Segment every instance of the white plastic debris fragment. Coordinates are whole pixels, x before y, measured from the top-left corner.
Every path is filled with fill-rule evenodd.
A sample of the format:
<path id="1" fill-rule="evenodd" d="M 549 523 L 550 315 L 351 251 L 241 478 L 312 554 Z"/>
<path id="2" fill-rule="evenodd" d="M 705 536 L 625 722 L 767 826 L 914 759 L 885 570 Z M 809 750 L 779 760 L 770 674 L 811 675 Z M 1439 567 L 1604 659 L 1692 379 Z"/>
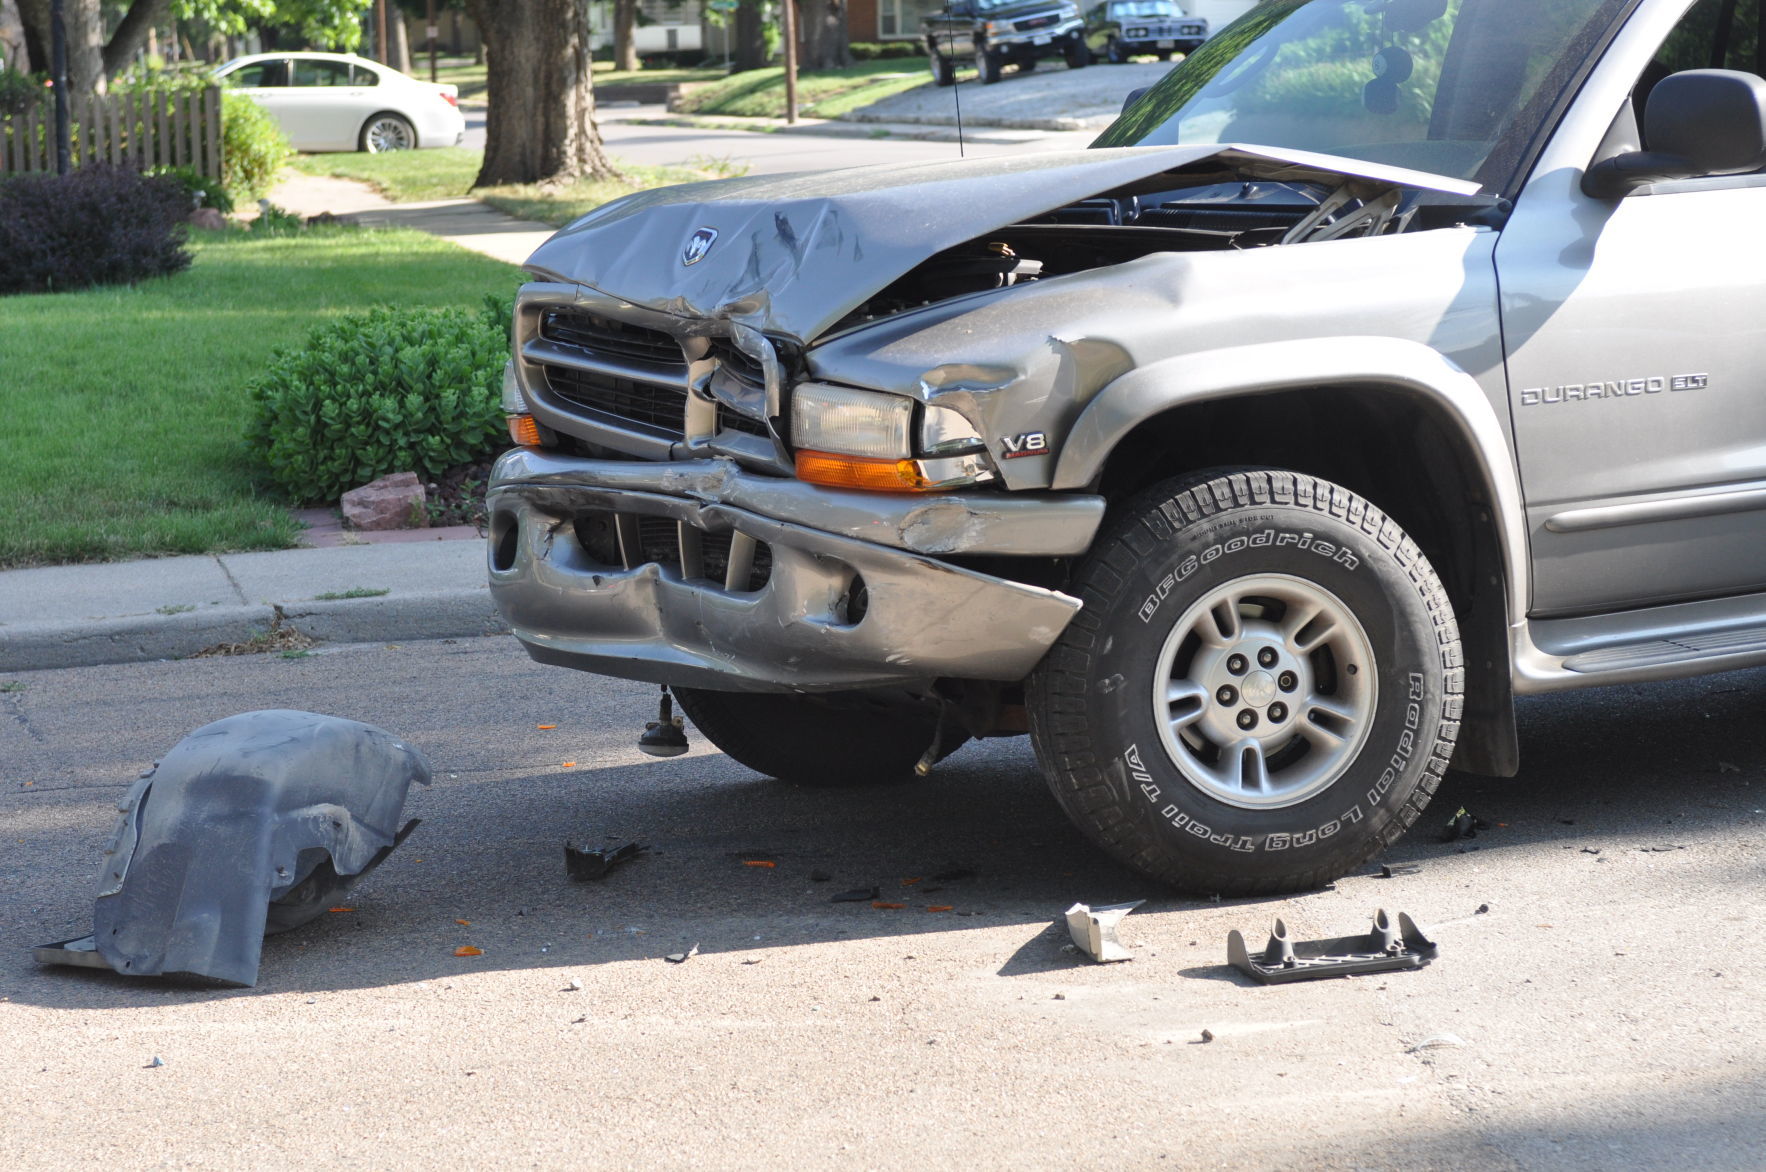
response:
<path id="1" fill-rule="evenodd" d="M 1079 949 L 1098 963 L 1132 960 L 1132 955 L 1117 939 L 1117 928 L 1124 917 L 1146 901 L 1138 900 L 1133 902 L 1094 908 L 1082 903 L 1076 903 L 1066 913 L 1066 922 L 1074 943 Z"/>
<path id="2" fill-rule="evenodd" d="M 1407 1053 L 1415 1053 L 1427 1050 L 1449 1048 L 1461 1048 L 1469 1046 L 1468 1042 L 1454 1034 L 1448 1033 L 1441 1033 L 1427 1038 L 1408 1048 Z"/>

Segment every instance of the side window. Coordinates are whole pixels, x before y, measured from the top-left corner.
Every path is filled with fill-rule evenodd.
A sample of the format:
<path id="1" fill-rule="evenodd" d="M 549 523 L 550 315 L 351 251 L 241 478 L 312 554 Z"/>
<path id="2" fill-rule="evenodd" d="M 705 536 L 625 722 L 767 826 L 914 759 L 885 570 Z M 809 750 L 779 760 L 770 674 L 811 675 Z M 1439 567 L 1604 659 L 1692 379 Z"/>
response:
<path id="1" fill-rule="evenodd" d="M 350 67 L 344 63 L 329 61 L 296 59 L 293 64 L 293 85 L 300 87 L 347 87 L 350 83 Z"/>
<path id="2" fill-rule="evenodd" d="M 356 87 L 368 87 L 378 85 L 380 81 L 380 76 L 372 70 L 359 65 L 351 65 L 350 70 L 350 84 Z"/>
<path id="3" fill-rule="evenodd" d="M 287 63 L 283 61 L 268 61 L 246 65 L 226 75 L 224 81 L 227 85 L 244 88 L 282 87 L 287 85 Z"/>

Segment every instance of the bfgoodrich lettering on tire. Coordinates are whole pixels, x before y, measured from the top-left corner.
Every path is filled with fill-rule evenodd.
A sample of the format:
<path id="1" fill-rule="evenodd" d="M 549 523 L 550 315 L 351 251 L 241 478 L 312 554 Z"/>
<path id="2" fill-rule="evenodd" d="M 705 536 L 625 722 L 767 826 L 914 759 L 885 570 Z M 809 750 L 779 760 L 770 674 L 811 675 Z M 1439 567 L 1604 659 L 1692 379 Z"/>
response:
<path id="1" fill-rule="evenodd" d="M 1463 685 L 1457 626 L 1440 581 L 1411 539 L 1375 506 L 1330 481 L 1279 470 L 1209 472 L 1166 483 L 1127 505 L 1075 576 L 1074 590 L 1086 604 L 1029 681 L 1028 707 L 1035 750 L 1057 800 L 1080 828 L 1118 859 L 1150 876 L 1188 890 L 1245 895 L 1318 887 L 1361 863 L 1412 825 L 1440 782 L 1457 735 Z"/>

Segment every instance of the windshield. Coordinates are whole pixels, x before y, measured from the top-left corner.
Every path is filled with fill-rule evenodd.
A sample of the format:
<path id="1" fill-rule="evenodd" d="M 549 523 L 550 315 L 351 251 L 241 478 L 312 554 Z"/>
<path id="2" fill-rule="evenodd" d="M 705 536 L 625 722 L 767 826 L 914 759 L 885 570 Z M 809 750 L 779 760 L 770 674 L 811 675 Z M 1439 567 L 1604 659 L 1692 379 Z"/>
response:
<path id="1" fill-rule="evenodd" d="M 1529 150 L 1530 144 L 1614 24 L 1634 0 L 1264 0 L 1256 8 L 1208 41 L 1153 87 L 1095 141 L 1094 146 L 1242 143 L 1294 148 L 1401 166 L 1502 188 Z"/>
<path id="2" fill-rule="evenodd" d="M 1164 0 L 1127 0 L 1114 6 L 1113 13 L 1117 19 L 1137 18 L 1156 18 L 1176 15 L 1172 4 Z"/>

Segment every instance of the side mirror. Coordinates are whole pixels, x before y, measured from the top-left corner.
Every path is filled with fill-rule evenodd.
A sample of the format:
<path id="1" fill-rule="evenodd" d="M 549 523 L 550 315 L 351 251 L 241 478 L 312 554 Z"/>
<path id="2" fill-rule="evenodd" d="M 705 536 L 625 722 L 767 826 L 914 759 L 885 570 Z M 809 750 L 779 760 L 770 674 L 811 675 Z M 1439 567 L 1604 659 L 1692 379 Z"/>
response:
<path id="1" fill-rule="evenodd" d="M 1766 166 L 1766 79 L 1748 73 L 1726 70 L 1692 70 L 1668 75 L 1651 90 L 1645 112 L 1645 140 L 1650 149 L 1624 153 L 1597 163 L 1585 173 L 1581 189 L 1592 198 L 1617 200 L 1648 184 L 1699 177 L 1748 173 Z"/>
<path id="2" fill-rule="evenodd" d="M 1129 92 L 1123 103 L 1120 113 L 1125 114 L 1134 103 L 1152 87 L 1140 87 Z"/>

